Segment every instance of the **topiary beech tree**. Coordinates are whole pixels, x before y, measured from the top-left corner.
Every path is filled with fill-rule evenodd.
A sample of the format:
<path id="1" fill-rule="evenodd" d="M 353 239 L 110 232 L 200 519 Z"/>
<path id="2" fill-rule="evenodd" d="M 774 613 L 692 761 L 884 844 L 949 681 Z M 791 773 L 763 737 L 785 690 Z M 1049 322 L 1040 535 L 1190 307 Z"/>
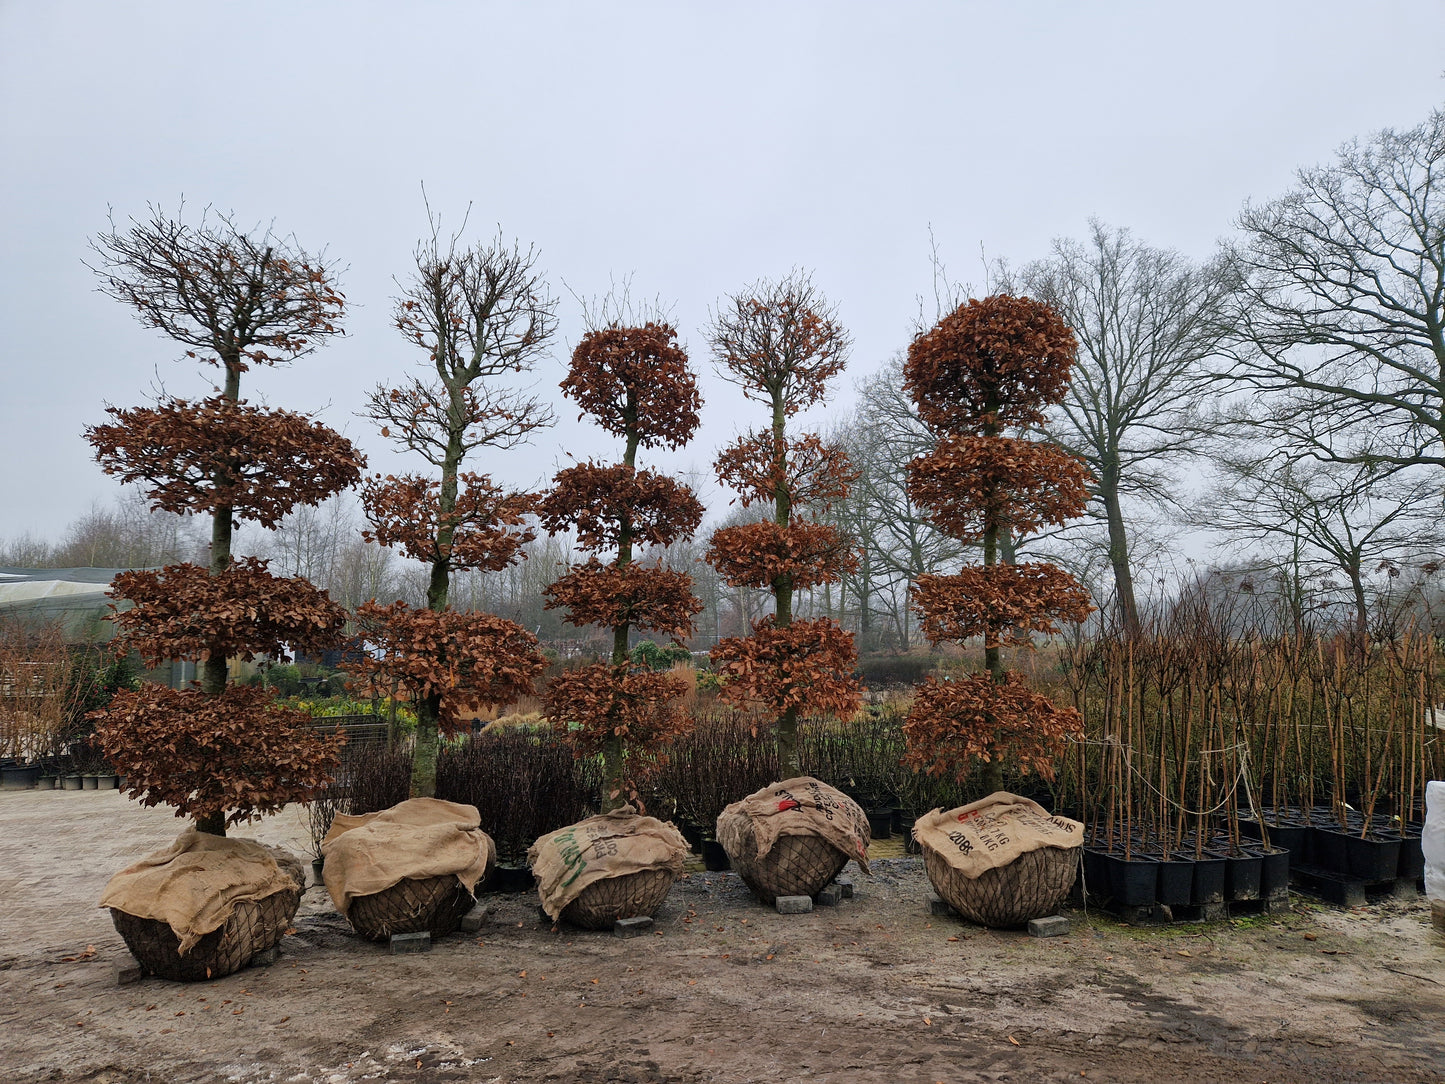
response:
<path id="1" fill-rule="evenodd" d="M 1029 689 L 1020 673 L 1005 669 L 1000 650 L 1005 643 L 1031 647 L 1031 632 L 1054 633 L 1062 622 L 1081 622 L 1091 610 L 1086 590 L 1064 571 L 1047 562 L 1001 563 L 1001 542 L 1082 514 L 1088 497 L 1089 474 L 1080 462 L 1051 444 L 1003 435 L 1042 422 L 1047 407 L 1061 401 L 1067 389 L 1077 347 L 1071 330 L 1049 306 L 1028 298 L 1000 295 L 970 300 L 912 341 L 905 368 L 905 386 L 917 406 L 919 417 L 938 439 L 934 450 L 908 463 L 907 492 L 939 529 L 963 542 L 982 543 L 983 562 L 950 575 L 922 575 L 914 583 L 913 601 L 931 643 L 983 637 L 985 672 L 949 681 L 931 677 L 918 687 L 904 730 L 910 765 L 962 780 L 980 764 L 985 792 L 1001 791 L 1004 762 L 1052 779 L 1054 759 L 1067 736 L 1081 731 L 1079 714 Z"/>
<path id="2" fill-rule="evenodd" d="M 317 503 L 358 481 L 364 460 L 348 440 L 302 414 L 251 406 L 239 397 L 241 375 L 254 365 L 282 365 L 307 355 L 339 329 L 344 303 L 333 268 L 287 239 L 244 233 L 227 217 L 206 213 L 197 226 L 153 208 L 149 220 L 111 229 L 94 241 L 102 292 L 132 306 L 144 323 L 185 346 L 187 357 L 221 370 L 220 393 L 196 402 L 165 396 L 153 408 L 108 408 L 112 421 L 85 430 L 103 471 L 144 487 L 154 509 L 211 516 L 210 565 L 182 564 L 118 575 L 110 593 L 133 606 L 115 613 L 122 649 L 135 648 L 150 667 L 172 658 L 200 663 L 199 688 L 175 690 L 152 684 L 120 693 L 97 715 L 97 736 L 110 763 L 126 778 L 126 790 L 146 805 L 168 804 L 211 834 L 312 796 L 337 765 L 334 747 L 303 729 L 309 715 L 273 704 L 273 691 L 227 684 L 228 658 L 283 657 L 287 647 L 316 653 L 341 645 L 346 614 L 305 580 L 274 577 L 262 560 L 232 558 L 232 528 L 245 518 L 272 528 L 296 506 Z"/>
<path id="3" fill-rule="evenodd" d="M 797 723 L 800 713 L 849 714 L 857 709 L 862 688 L 855 675 L 856 652 L 852 636 L 827 618 L 800 620 L 793 615 L 794 592 L 831 583 L 857 568 L 857 558 L 833 526 L 809 517 L 845 496 L 856 475 L 845 455 L 813 434 L 788 435 L 787 419 L 824 399 L 829 380 L 843 371 L 851 340 L 807 274 L 795 273 L 778 282 L 760 281 L 730 299 L 715 316 L 708 335 L 722 376 L 771 410 L 770 426 L 743 436 L 723 451 L 714 465 L 720 482 L 736 491 L 745 507 L 757 502 L 771 506 L 772 517 L 753 523 L 721 528 L 713 534 L 706 559 L 730 585 L 769 589 L 775 601 L 775 613 L 754 623 L 751 636 L 722 639 L 710 655 L 724 682 L 720 695 L 731 703 L 760 706 L 772 715 L 783 779 L 799 775 Z"/>
<path id="4" fill-rule="evenodd" d="M 429 567 L 426 614 L 401 604 L 363 606 L 358 615 L 375 654 L 353 668 L 361 678 L 389 689 L 397 683 L 412 696 L 417 717 L 410 794 L 434 797 L 439 733 L 454 728 L 461 710 L 506 703 L 527 692 L 546 665 L 534 636 L 513 623 L 491 615 L 449 611 L 450 574 L 464 570 L 498 571 L 526 557 L 524 545 L 535 537 L 525 518 L 534 510 L 535 495 L 503 490 L 486 475 L 463 472 L 464 460 L 480 448 L 507 449 L 526 441 L 534 430 L 551 425 L 551 415 L 536 399 L 503 386 L 506 375 L 529 371 L 555 334 L 555 307 L 532 252 L 500 240 L 464 249 L 457 234 L 444 242 L 433 218 L 431 236 L 415 251 L 416 272 L 395 306 L 394 323 L 406 339 L 424 352 L 435 379 L 414 379 L 399 387 L 379 386 L 369 398 L 366 414 L 380 425 L 381 434 L 425 459 L 440 475 L 371 476 L 362 487 L 362 502 L 370 527 L 364 537 L 399 550 Z"/>
<path id="5" fill-rule="evenodd" d="M 644 566 L 636 562 L 636 546 L 664 547 L 693 535 L 704 512 L 692 490 L 674 479 L 636 466 L 638 449 L 680 449 L 696 430 L 701 401 L 687 356 L 670 324 L 652 319 L 637 327 L 614 321 L 586 333 L 576 348 L 562 391 L 581 406 L 583 415 L 625 442 L 622 461 L 614 465 L 582 464 L 560 471 L 540 505 L 541 522 L 552 534 L 575 528 L 578 547 L 593 555 L 546 589 L 547 608 L 565 608 L 569 624 L 610 628 L 614 640 L 610 660 L 568 671 L 551 680 L 546 699 L 549 716 L 576 725 L 569 733 L 580 750 L 601 752 L 603 767 L 603 804 L 606 811 L 623 804 L 635 792 L 630 750 L 655 750 L 691 725 L 679 702 L 687 687 L 672 675 L 633 663 L 628 647 L 632 629 L 649 630 L 685 640 L 703 603 L 693 595 L 690 575 L 658 565 Z M 616 556 L 604 565 L 597 555 L 612 550 Z"/>

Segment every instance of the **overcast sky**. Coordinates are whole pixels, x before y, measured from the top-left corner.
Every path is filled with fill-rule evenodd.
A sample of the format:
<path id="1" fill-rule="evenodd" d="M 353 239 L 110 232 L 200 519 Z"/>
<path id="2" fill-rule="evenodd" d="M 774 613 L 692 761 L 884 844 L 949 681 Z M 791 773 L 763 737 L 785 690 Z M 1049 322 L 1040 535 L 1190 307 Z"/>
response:
<path id="1" fill-rule="evenodd" d="M 420 185 L 449 224 L 467 212 L 478 240 L 496 231 L 535 245 L 561 305 L 562 335 L 537 380 L 551 394 L 579 333 L 579 307 L 568 291 L 591 297 L 631 274 L 635 293 L 667 302 L 704 378 L 704 427 L 691 447 L 662 466 L 703 468 L 735 431 L 762 424 L 761 414 L 713 377 L 702 330 L 717 299 L 758 278 L 809 267 L 856 339 L 837 403 L 847 405 L 852 383 L 907 344 L 922 293 L 930 296 L 929 226 L 955 280 L 982 282 L 981 254 L 1018 263 L 1046 254 L 1052 237 L 1084 235 L 1090 215 L 1201 259 L 1230 232 L 1241 203 L 1282 194 L 1297 167 L 1327 160 L 1346 138 L 1417 123 L 1445 98 L 1445 4 L 1438 0 L 1182 4 L 1142 3 L 428 3 L 0 0 L 0 537 L 61 537 L 67 524 L 119 490 L 95 465 L 81 433 L 109 404 L 141 404 L 158 377 L 172 393 L 195 395 L 207 386 L 174 347 L 99 293 L 81 260 L 107 217 L 144 216 L 147 202 L 233 211 L 241 223 L 268 223 L 343 263 L 348 336 L 288 369 L 248 375 L 242 394 L 318 415 L 359 442 L 380 470 L 413 469 L 356 415 L 369 388 L 401 378 L 419 359 L 389 325 L 391 299 L 426 223 Z M 519 483 L 538 482 L 562 462 L 562 450 L 611 456 L 609 441 L 580 431 L 566 407 L 535 448 L 475 465 Z"/>

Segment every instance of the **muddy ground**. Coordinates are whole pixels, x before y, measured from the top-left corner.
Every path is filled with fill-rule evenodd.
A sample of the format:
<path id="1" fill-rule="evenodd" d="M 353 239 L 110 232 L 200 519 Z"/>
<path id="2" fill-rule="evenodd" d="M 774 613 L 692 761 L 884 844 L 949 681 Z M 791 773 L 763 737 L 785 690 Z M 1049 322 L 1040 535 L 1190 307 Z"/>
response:
<path id="1" fill-rule="evenodd" d="M 177 1082 L 525 1081 L 530 1082 L 976 1081 L 1445 1082 L 1445 937 L 1432 931 L 1423 901 L 1393 901 L 1347 912 L 1297 899 L 1290 914 L 1207 926 L 1135 930 L 1097 913 L 1073 912 L 1070 937 L 1042 940 L 929 915 L 930 889 L 917 858 L 879 858 L 852 900 L 802 916 L 782 916 L 755 903 L 735 875 L 694 873 L 675 887 L 649 936 L 627 940 L 543 924 L 533 896 L 496 896 L 482 932 L 440 939 L 428 955 L 397 956 L 353 936 L 320 887 L 308 888 L 280 961 L 209 983 L 182 986 L 153 979 L 118 986 L 117 971 L 131 959 L 96 900 L 111 873 L 172 839 L 182 825 L 165 810 L 145 810 L 114 792 L 0 792 L 0 1081 Z M 243 833 L 305 852 L 310 845 L 302 812 L 290 810 Z"/>

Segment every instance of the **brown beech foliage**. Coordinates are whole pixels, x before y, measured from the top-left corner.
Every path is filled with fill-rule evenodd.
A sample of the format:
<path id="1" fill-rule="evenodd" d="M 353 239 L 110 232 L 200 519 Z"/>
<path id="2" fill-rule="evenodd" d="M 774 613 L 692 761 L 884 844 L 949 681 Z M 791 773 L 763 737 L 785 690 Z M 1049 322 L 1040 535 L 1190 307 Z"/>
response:
<path id="1" fill-rule="evenodd" d="M 587 331 L 575 349 L 569 373 L 561 383 L 562 392 L 581 406 L 583 416 L 588 416 L 604 430 L 645 447 L 678 448 L 687 443 L 699 423 L 700 396 L 684 350 L 676 341 L 676 330 L 667 323 L 649 321 L 641 326 L 608 326 Z"/>
<path id="2" fill-rule="evenodd" d="M 773 502 L 781 486 L 792 505 L 808 504 L 823 509 L 847 496 L 849 488 L 859 475 L 841 448 L 826 444 L 814 433 L 782 440 L 771 430 L 746 434 L 725 448 L 713 465 L 720 483 L 738 492 L 744 508 L 756 501 Z"/>
<path id="3" fill-rule="evenodd" d="M 687 690 L 687 684 L 669 674 L 623 664 L 597 663 L 566 671 L 550 680 L 545 696 L 546 711 L 554 723 L 567 725 L 569 736 L 577 745 L 579 754 L 603 751 L 610 742 L 621 741 L 626 748 L 656 750 L 693 725 L 680 699 Z"/>
<path id="4" fill-rule="evenodd" d="M 113 619 L 123 634 L 124 648 L 138 651 L 147 666 L 156 667 L 167 659 L 254 658 L 262 654 L 284 659 L 287 645 L 314 655 L 340 647 L 344 641 L 345 611 L 304 579 L 271 576 L 263 559 L 247 558 L 212 576 L 203 566 L 182 563 L 157 570 L 129 571 L 116 576 L 110 593 L 113 598 L 133 601 L 135 608 L 114 610 Z"/>
<path id="5" fill-rule="evenodd" d="M 230 507 L 236 517 L 252 519 L 271 529 L 298 505 L 315 503 L 358 482 L 365 458 L 345 437 L 299 413 L 258 408 L 220 395 L 197 402 L 173 399 L 152 408 L 107 408 L 115 422 L 87 427 L 86 434 L 104 471 L 127 483 L 144 483 L 154 508 L 186 515 Z"/>
<path id="6" fill-rule="evenodd" d="M 309 714 L 273 703 L 274 691 L 258 687 L 230 686 L 212 697 L 195 690 L 179 691 L 147 682 L 137 690 L 119 692 L 105 710 L 95 713 L 96 735 L 110 764 L 125 778 L 125 791 L 146 805 L 171 804 L 178 815 L 234 825 L 280 811 L 288 803 L 307 800 L 328 783 L 337 766 L 340 741 L 322 738 L 307 728 Z"/>
<path id="7" fill-rule="evenodd" d="M 547 609 L 565 608 L 568 612 L 565 621 L 580 628 L 595 625 L 611 629 L 622 626 L 659 632 L 680 640 L 692 635 L 694 619 L 703 609 L 703 603 L 692 594 L 692 578 L 687 574 L 658 566 L 602 564 L 594 557 L 583 565 L 575 566 L 565 575 L 544 589 Z"/>
<path id="8" fill-rule="evenodd" d="M 833 526 L 808 520 L 797 519 L 785 526 L 769 521 L 722 528 L 714 532 L 705 558 L 731 586 L 771 587 L 783 576 L 791 577 L 791 588 L 801 590 L 835 582 L 843 575 L 858 570 L 858 557 Z"/>
<path id="9" fill-rule="evenodd" d="M 981 434 L 993 428 L 1022 427 L 1042 422 L 1046 407 L 1061 401 L 1067 390 L 1078 345 L 1071 329 L 1049 305 L 1029 298 L 1000 294 L 982 300 L 971 299 L 916 338 L 910 346 L 905 367 L 905 388 L 914 398 L 921 420 L 936 432 Z"/>
<path id="10" fill-rule="evenodd" d="M 856 653 L 851 635 L 827 619 L 807 620 L 794 619 L 788 626 L 779 628 L 771 615 L 753 623 L 751 636 L 722 639 L 711 652 L 711 660 L 724 681 L 720 695 L 725 701 L 741 705 L 761 705 L 779 715 L 790 710 L 806 714 L 850 715 L 858 709 L 862 688 L 854 671 Z"/>
<path id="11" fill-rule="evenodd" d="M 1060 622 L 1076 623 L 1084 620 L 1093 609 L 1087 590 L 1070 575 L 1052 564 L 1040 562 L 1014 565 L 969 566 L 952 575 L 922 575 L 915 581 L 912 594 L 913 605 L 923 618 L 922 626 L 925 636 L 934 644 L 983 636 L 988 644 L 995 644 L 1003 630 L 1013 630 L 1016 642 L 1027 642 L 1029 631 L 1050 634 L 1060 631 Z"/>
<path id="12" fill-rule="evenodd" d="M 454 507 L 450 513 L 441 512 L 440 481 L 418 475 L 390 476 L 375 475 L 365 481 L 360 494 L 371 529 L 363 531 L 364 539 L 404 551 L 410 558 L 430 564 L 444 559 L 451 569 L 502 570 L 522 558 L 522 547 L 537 536 L 526 525 L 526 516 L 535 510 L 535 494 L 504 490 L 485 475 L 461 473 Z"/>
<path id="13" fill-rule="evenodd" d="M 622 464 L 603 466 L 589 462 L 565 469 L 556 475 L 554 488 L 542 498 L 537 508 L 543 528 L 554 534 L 575 526 L 579 548 L 590 553 L 618 546 L 625 525 L 631 541 L 652 546 L 666 546 L 679 539 L 690 536 L 700 524 L 705 509 L 690 488 L 667 476 Z"/>
<path id="14" fill-rule="evenodd" d="M 1017 536 L 1032 533 L 1043 525 L 1059 525 L 1082 514 L 1088 500 L 1091 477 L 1084 464 L 1056 447 L 1034 441 L 1002 437 L 951 436 L 941 439 L 933 452 L 913 459 L 907 466 L 907 493 L 913 501 L 928 511 L 931 521 L 953 537 L 969 542 L 981 539 L 990 523 Z"/>
<path id="15" fill-rule="evenodd" d="M 1082 721 L 1076 709 L 1056 707 L 1048 698 L 1029 689 L 1020 673 L 1007 671 L 1001 683 L 985 672 L 954 680 L 942 680 L 931 676 L 915 688 L 914 700 L 903 729 L 908 750 L 904 763 L 934 775 L 948 775 L 962 781 L 973 766 L 1012 762 L 1025 774 L 1033 772 L 1051 781 L 1054 776 L 1054 760 L 1070 736 L 1082 732 Z"/>
<path id="16" fill-rule="evenodd" d="M 511 621 L 487 613 L 411 609 L 399 601 L 384 607 L 371 601 L 359 607 L 356 614 L 361 636 L 375 652 L 346 667 L 364 686 L 384 693 L 399 685 L 415 703 L 435 695 L 440 695 L 438 721 L 443 729 L 453 729 L 462 713 L 509 703 L 534 691 L 533 681 L 547 666 L 534 635 Z"/>

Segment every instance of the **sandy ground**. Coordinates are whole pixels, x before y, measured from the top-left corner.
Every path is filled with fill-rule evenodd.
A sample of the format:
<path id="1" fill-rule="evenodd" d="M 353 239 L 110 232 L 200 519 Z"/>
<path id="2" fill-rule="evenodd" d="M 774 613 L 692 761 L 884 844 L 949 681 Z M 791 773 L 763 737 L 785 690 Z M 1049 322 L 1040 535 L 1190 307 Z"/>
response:
<path id="1" fill-rule="evenodd" d="M 1201 927 L 1136 930 L 1098 914 L 1074 913 L 1071 937 L 1043 940 L 929 916 L 929 888 L 917 858 L 880 858 L 851 901 L 804 916 L 782 916 L 754 902 L 735 875 L 694 873 L 675 886 L 650 936 L 627 940 L 543 924 L 533 896 L 492 896 L 492 918 L 479 934 L 447 936 L 426 955 L 398 956 L 354 937 L 319 887 L 309 888 L 279 962 L 204 984 L 116 983 L 130 956 L 96 900 L 111 873 L 172 839 L 182 825 L 165 810 L 145 810 L 114 792 L 0 792 L 0 1081 L 174 1082 L 449 1081 L 505 1082 L 990 1081 L 1445 1082 L 1445 938 L 1431 930 L 1424 902 L 1396 901 L 1348 912 L 1298 902 L 1290 914 Z M 290 810 L 243 833 L 308 851 L 303 814 Z"/>

